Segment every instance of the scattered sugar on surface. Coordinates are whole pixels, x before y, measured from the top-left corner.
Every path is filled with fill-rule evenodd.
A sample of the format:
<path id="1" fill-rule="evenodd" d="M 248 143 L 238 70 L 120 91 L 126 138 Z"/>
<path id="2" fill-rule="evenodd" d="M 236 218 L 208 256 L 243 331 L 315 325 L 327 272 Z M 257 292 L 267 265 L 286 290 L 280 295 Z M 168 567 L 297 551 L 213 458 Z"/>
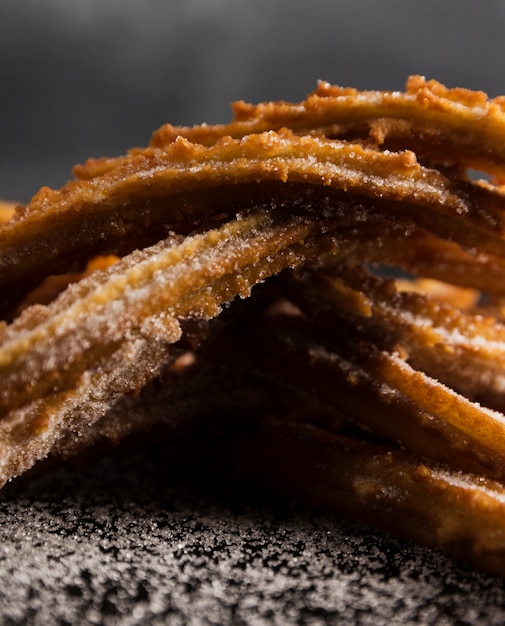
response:
<path id="1" fill-rule="evenodd" d="M 286 503 L 268 503 L 221 489 L 194 487 L 163 471 L 163 460 L 137 454 L 126 460 L 106 460 L 82 473 L 55 472 L 18 491 L 2 494 L 3 523 L 0 529 L 0 614 L 2 623 L 117 624 L 316 624 L 502 624 L 505 618 L 505 583 L 452 563 L 439 554 L 409 544 L 405 544 L 351 524 L 306 512 Z"/>

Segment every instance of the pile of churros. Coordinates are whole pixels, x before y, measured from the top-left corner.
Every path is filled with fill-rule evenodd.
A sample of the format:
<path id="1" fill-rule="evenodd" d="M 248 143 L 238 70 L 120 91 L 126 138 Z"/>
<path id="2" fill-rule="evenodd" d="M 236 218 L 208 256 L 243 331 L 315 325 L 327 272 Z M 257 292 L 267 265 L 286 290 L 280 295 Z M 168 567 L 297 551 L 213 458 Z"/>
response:
<path id="1" fill-rule="evenodd" d="M 42 188 L 27 206 L 0 208 L 0 378 L 0 484 L 4 484 L 49 456 L 68 456 L 104 439 L 115 441 L 143 429 L 211 423 L 218 434 L 195 442 L 190 462 L 220 465 L 255 482 L 443 551 L 498 576 L 505 572 L 505 100 L 462 89 L 452 89 L 413 75 L 402 92 L 360 91 L 322 83 L 301 103 L 234 104 L 234 121 L 225 125 L 185 127 L 164 126 L 153 134 L 150 145 L 117 158 L 93 159 L 74 168 L 74 179 L 58 191 Z"/>

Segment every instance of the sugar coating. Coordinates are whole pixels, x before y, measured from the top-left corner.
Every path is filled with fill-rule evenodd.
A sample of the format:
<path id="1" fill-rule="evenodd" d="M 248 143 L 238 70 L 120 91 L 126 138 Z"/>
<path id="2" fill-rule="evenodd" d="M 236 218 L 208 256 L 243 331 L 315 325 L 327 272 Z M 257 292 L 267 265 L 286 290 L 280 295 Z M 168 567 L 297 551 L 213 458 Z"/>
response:
<path id="1" fill-rule="evenodd" d="M 119 460 L 102 459 L 95 467 L 78 473 L 57 471 L 16 492 L 2 495 L 2 524 L 0 528 L 0 622 L 8 624 L 77 624 L 132 625 L 140 623 L 206 625 L 212 624 L 277 625 L 346 623 L 359 625 L 406 624 L 502 625 L 505 613 L 505 583 L 452 563 L 438 553 L 397 541 L 347 522 L 307 512 L 291 503 L 269 501 L 259 505 L 256 497 L 218 486 L 188 484 L 173 470 L 163 470 L 163 456 L 151 450 Z"/>
<path id="2" fill-rule="evenodd" d="M 3 381 L 0 400 L 10 410 L 1 422 L 2 453 L 0 463 L 0 484 L 18 475 L 49 454 L 60 438 L 80 436 L 111 408 L 122 395 L 137 393 L 148 381 L 156 377 L 173 356 L 169 347 L 182 337 L 179 321 L 190 319 L 210 320 L 238 295 L 247 296 L 252 286 L 284 268 L 296 265 L 317 253 L 318 248 L 309 236 L 318 230 L 317 221 L 308 222 L 292 219 L 286 224 L 274 224 L 266 212 L 259 212 L 254 216 L 225 223 L 221 228 L 188 238 L 176 246 L 162 242 L 128 257 L 105 272 L 98 272 L 71 287 L 49 306 L 30 309 L 16 320 L 6 332 L 0 359 Z"/>

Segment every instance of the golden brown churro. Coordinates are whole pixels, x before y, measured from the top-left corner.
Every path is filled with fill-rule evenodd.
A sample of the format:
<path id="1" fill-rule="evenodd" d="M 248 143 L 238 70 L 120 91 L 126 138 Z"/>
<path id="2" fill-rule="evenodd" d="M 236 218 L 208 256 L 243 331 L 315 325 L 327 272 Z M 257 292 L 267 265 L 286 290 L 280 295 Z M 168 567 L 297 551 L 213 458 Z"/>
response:
<path id="1" fill-rule="evenodd" d="M 166 125 L 153 134 L 150 145 L 117 158 L 92 159 L 74 169 L 75 179 L 59 190 L 42 189 L 26 207 L 0 207 L 0 485 L 52 454 L 68 455 L 104 437 L 112 440 L 162 421 L 168 431 L 178 423 L 193 433 L 202 418 L 243 420 L 241 436 L 214 442 L 201 458 L 210 460 L 221 445 L 236 448 L 234 469 L 260 480 L 271 473 L 273 486 L 443 550 L 498 575 L 505 575 L 503 505 L 505 473 L 505 306 L 505 100 L 462 89 L 450 89 L 414 75 L 403 92 L 356 91 L 322 83 L 303 103 L 236 104 L 232 123 L 189 128 Z M 468 168 L 482 170 L 489 181 L 471 179 Z M 410 274 L 398 280 L 382 277 L 392 269 Z M 254 453 L 259 447 L 270 450 L 269 458 Z M 420 517 L 426 522 L 418 529 L 410 521 Z M 281 393 L 294 401 L 278 401 Z"/>
<path id="2" fill-rule="evenodd" d="M 0 225 L 6 223 L 13 215 L 16 207 L 15 203 L 6 202 L 0 200 Z"/>

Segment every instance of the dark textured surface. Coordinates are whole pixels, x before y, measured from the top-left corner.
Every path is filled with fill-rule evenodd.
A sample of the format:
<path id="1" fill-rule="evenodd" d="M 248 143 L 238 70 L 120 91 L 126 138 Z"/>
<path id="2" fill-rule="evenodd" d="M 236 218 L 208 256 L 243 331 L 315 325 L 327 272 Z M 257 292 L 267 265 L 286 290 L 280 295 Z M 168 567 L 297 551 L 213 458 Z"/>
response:
<path id="1" fill-rule="evenodd" d="M 116 459 L 106 458 L 83 470 L 54 470 L 38 480 L 6 490 L 1 497 L 0 554 L 0 624 L 257 624 L 429 624 L 488 625 L 505 623 L 505 584 L 459 565 L 434 552 L 400 542 L 347 523 L 299 509 L 294 504 L 267 501 L 256 494 L 238 494 L 223 485 L 205 485 L 201 479 L 184 480 L 168 467 L 160 454 L 151 450 Z"/>

